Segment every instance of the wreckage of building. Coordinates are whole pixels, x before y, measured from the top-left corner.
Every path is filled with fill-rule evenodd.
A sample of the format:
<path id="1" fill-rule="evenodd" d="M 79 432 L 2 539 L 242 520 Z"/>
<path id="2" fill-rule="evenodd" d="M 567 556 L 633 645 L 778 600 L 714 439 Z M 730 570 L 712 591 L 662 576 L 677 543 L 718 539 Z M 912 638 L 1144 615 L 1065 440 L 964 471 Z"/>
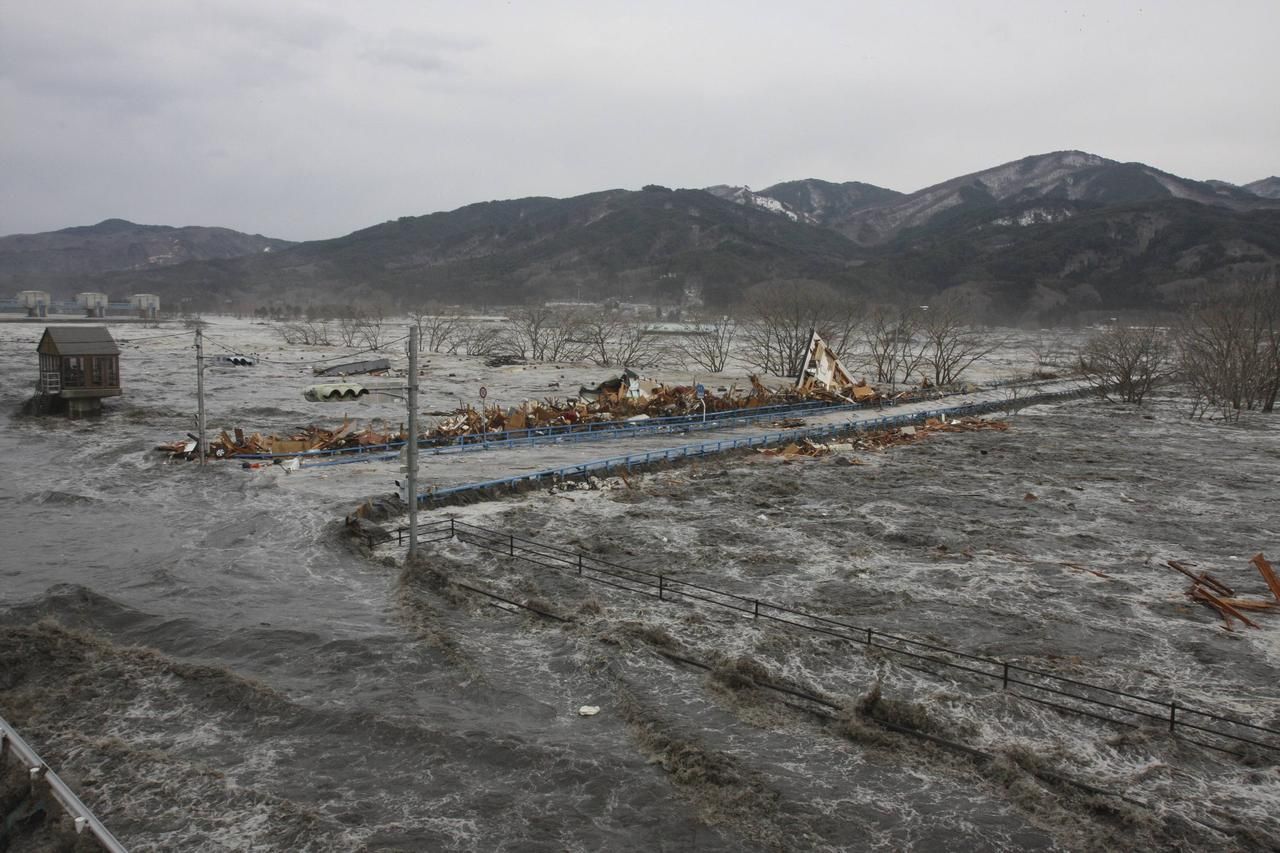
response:
<path id="1" fill-rule="evenodd" d="M 770 389 L 755 374 L 748 377 L 747 387 L 730 386 L 711 389 L 699 385 L 665 384 L 628 369 L 594 386 L 581 386 L 576 396 L 563 399 L 527 400 L 515 407 L 466 405 L 441 418 L 434 427 L 419 435 L 419 441 L 429 445 L 443 445 L 470 438 L 499 439 L 505 434 L 541 429 L 591 429 L 612 423 L 621 425 L 656 418 L 677 418 L 805 403 L 866 404 L 879 400 L 879 391 L 864 380 L 855 381 L 818 334 L 813 333 L 804 369 L 794 384 Z M 335 431 L 313 426 L 286 436 L 224 432 L 209 444 L 215 457 L 349 451 L 362 452 L 376 446 L 387 446 L 407 440 L 407 432 L 369 427 L 357 431 L 353 422 L 346 421 Z M 309 387 L 307 399 L 354 399 L 361 394 L 377 390 L 348 382 Z M 385 358 L 336 366 L 329 370 L 380 371 L 390 367 Z M 158 446 L 173 457 L 189 458 L 196 448 L 193 439 Z"/>

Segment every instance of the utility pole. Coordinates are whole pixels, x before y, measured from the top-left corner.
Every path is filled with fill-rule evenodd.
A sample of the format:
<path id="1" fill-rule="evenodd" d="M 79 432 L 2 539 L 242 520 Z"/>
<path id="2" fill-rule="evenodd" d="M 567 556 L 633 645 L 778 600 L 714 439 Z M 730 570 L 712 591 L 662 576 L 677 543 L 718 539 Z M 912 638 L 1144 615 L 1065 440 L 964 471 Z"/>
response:
<path id="1" fill-rule="evenodd" d="M 204 378 L 203 334 L 201 328 L 197 326 L 195 333 L 195 344 L 197 363 L 197 387 L 198 407 L 197 420 L 198 436 L 197 440 L 199 461 L 202 466 L 206 464 L 207 456 Z"/>
<path id="2" fill-rule="evenodd" d="M 408 417 L 408 432 L 406 450 L 409 515 L 409 543 L 408 558 L 414 557 L 417 551 L 418 531 L 418 412 L 419 372 L 418 364 L 419 331 L 416 325 L 410 325 L 408 343 L 408 378 L 407 395 Z"/>

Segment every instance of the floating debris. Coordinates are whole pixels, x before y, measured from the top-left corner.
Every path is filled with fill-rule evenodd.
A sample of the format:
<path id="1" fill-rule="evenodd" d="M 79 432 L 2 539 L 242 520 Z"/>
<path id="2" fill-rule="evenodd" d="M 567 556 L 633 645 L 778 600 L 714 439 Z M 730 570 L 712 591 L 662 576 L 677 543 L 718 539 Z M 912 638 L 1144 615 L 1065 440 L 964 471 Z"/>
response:
<path id="1" fill-rule="evenodd" d="M 265 435 L 256 432 L 248 435 L 240 428 L 234 428 L 232 435 L 224 430 L 209 442 L 208 455 L 213 458 L 225 458 L 271 454 L 299 455 L 327 451 L 358 451 L 404 441 L 404 430 L 390 431 L 377 429 L 372 423 L 358 430 L 355 421 L 346 418 L 336 430 L 328 430 L 312 425 L 285 436 Z M 188 439 L 160 445 L 155 449 L 169 454 L 170 459 L 194 459 L 197 454 L 195 437 L 190 435 Z"/>
<path id="2" fill-rule="evenodd" d="M 389 360 L 385 358 L 380 358 L 369 360 L 357 361 L 335 365 L 327 368 L 314 368 L 314 374 L 320 376 L 346 376 L 364 374 L 378 374 L 390 370 L 391 366 Z"/>
<path id="3" fill-rule="evenodd" d="M 804 439 L 779 448 L 764 448 L 757 451 L 761 455 L 788 459 L 798 457 L 818 457 L 834 452 L 861 450 L 879 450 L 903 444 L 909 444 L 933 434 L 945 432 L 965 432 L 985 430 L 1003 431 L 1008 429 L 1008 423 L 1004 421 L 969 418 L 953 420 L 930 418 L 919 426 L 863 432 L 851 437 L 826 443 Z"/>
<path id="4" fill-rule="evenodd" d="M 754 375 L 749 376 L 750 388 L 728 387 L 713 391 L 693 385 L 665 385 L 628 370 L 564 400 L 549 397 L 541 401 L 528 400 L 517 406 L 482 405 L 478 408 L 469 404 L 443 415 L 433 428 L 420 435 L 420 441 L 437 445 L 454 443 L 459 439 L 475 441 L 500 440 L 508 434 L 546 428 L 593 429 L 605 424 L 623 425 L 658 418 L 713 415 L 719 412 L 811 402 L 845 403 L 880 400 L 879 392 L 864 382 L 835 391 L 816 381 L 770 390 Z M 370 446 L 405 441 L 406 431 L 389 432 L 376 430 L 371 426 L 357 433 L 351 421 L 345 421 L 339 429 L 330 431 L 313 425 L 286 436 L 266 435 L 256 432 L 246 437 L 236 428 L 234 438 L 225 432 L 210 442 L 209 455 L 214 459 L 257 454 L 294 454 L 341 450 L 357 451 Z M 377 390 L 355 383 L 336 383 L 308 388 L 308 399 L 354 399 Z M 157 450 L 170 454 L 170 458 L 195 458 L 194 435 L 187 439 L 158 446 Z M 359 367 L 376 371 L 389 366 L 384 359 L 334 366 L 323 373 L 333 375 Z M 802 426 L 804 420 L 789 418 L 781 421 L 781 427 Z"/>
<path id="5" fill-rule="evenodd" d="M 1259 571 L 1276 600 L 1270 601 L 1263 599 L 1237 598 L 1234 590 L 1217 578 L 1207 572 L 1197 573 L 1191 570 L 1196 564 L 1177 560 L 1166 560 L 1164 564 L 1188 577 L 1192 582 L 1185 593 L 1188 597 L 1214 609 L 1223 617 L 1225 630 L 1233 632 L 1232 619 L 1237 620 L 1249 627 L 1257 629 L 1262 627 L 1241 611 L 1259 612 L 1280 609 L 1280 580 L 1263 554 L 1258 553 L 1250 561 Z"/>

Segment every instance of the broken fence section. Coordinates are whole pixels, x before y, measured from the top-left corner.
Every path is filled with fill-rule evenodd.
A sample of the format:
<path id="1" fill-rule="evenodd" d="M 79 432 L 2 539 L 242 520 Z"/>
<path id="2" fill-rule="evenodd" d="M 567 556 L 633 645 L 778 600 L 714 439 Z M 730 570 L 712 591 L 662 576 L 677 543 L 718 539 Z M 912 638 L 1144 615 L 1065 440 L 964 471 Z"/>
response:
<path id="1" fill-rule="evenodd" d="M 1196 745 L 1238 756 L 1260 752 L 1273 759 L 1280 756 L 1280 731 L 1217 713 L 1062 676 L 1054 673 L 892 634 L 829 617 L 649 571 L 606 561 L 581 551 L 542 543 L 506 531 L 487 528 L 451 518 L 419 525 L 419 543 L 456 540 L 515 559 L 659 601 L 680 602 L 732 611 L 748 618 L 845 640 L 894 655 L 900 665 L 934 675 L 959 673 L 971 681 L 999 688 L 1014 697 L 1057 710 L 1131 728 L 1161 729 Z M 400 546 L 407 541 L 408 528 L 395 531 Z"/>

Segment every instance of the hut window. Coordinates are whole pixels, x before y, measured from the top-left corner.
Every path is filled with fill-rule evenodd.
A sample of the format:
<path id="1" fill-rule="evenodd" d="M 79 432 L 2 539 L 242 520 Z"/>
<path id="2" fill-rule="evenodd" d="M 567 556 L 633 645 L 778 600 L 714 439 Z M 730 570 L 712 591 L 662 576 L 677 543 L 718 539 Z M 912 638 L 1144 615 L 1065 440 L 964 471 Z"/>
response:
<path id="1" fill-rule="evenodd" d="M 114 387 L 118 385 L 117 362 L 116 357 L 111 357 L 106 360 L 106 366 L 107 386 Z"/>
<path id="2" fill-rule="evenodd" d="M 63 361 L 63 384 L 69 387 L 80 387 L 84 385 L 84 371 L 81 357 L 66 357 Z"/>
<path id="3" fill-rule="evenodd" d="M 99 357 L 90 358 L 91 368 L 91 374 L 92 378 L 91 383 L 96 386 L 103 386 L 103 363 L 106 359 Z"/>

